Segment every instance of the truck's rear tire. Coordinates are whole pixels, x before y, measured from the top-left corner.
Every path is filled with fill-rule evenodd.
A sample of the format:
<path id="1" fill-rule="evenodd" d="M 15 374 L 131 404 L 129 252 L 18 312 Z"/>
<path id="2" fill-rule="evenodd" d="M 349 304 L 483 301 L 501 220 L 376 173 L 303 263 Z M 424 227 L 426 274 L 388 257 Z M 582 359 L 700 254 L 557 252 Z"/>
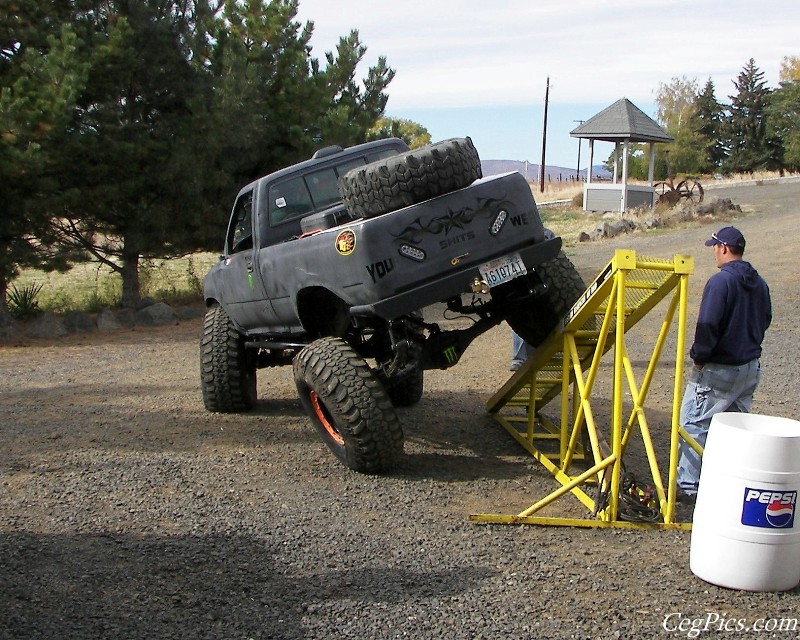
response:
<path id="1" fill-rule="evenodd" d="M 535 347 L 544 341 L 586 289 L 586 285 L 577 270 L 564 252 L 560 251 L 556 258 L 536 266 L 536 270 L 542 280 L 547 286 L 547 291 L 543 296 L 535 299 L 528 304 L 517 308 L 507 317 L 507 321 L 514 331 L 529 344 Z"/>
<path id="2" fill-rule="evenodd" d="M 301 402 L 324 441 L 338 459 L 351 469 L 363 473 L 378 473 L 390 471 L 401 456 L 403 448 L 403 431 L 391 402 L 383 386 L 364 360 L 341 338 L 328 337 L 314 341 L 297 354 L 293 365 L 295 381 Z"/>
<path id="3" fill-rule="evenodd" d="M 238 332 L 222 306 L 215 305 L 208 310 L 205 316 L 201 339 L 200 358 L 202 395 L 205 408 L 209 411 L 225 413 L 233 413 L 249 411 L 255 404 L 257 399 L 256 359 L 245 349 L 243 337 Z"/>
<path id="4" fill-rule="evenodd" d="M 368 218 L 386 213 L 430 199 L 468 186 L 482 175 L 479 156 L 470 138 L 453 138 L 393 156 L 353 169 L 339 179 L 339 189 L 344 203 L 350 214 L 356 217 Z"/>

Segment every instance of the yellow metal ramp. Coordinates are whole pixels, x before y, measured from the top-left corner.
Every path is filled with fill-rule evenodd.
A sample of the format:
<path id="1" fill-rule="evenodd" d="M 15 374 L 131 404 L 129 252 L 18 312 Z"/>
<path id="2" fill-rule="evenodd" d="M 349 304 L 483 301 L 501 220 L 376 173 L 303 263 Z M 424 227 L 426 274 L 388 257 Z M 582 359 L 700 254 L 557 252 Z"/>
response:
<path id="1" fill-rule="evenodd" d="M 563 322 L 487 403 L 487 411 L 537 460 L 547 468 L 561 485 L 557 490 L 516 515 L 478 514 L 469 517 L 477 522 L 605 527 L 631 527 L 688 528 L 692 525 L 674 522 L 678 443 L 682 430 L 678 423 L 683 374 L 688 277 L 693 271 L 692 256 L 676 255 L 673 259 L 639 258 L 633 250 L 619 250 L 568 313 Z M 645 411 L 645 401 L 660 359 L 673 327 L 677 336 L 666 486 L 662 478 Z M 641 383 L 637 383 L 625 341 L 625 335 L 665 299 L 669 299 L 658 336 Z M 601 373 L 601 360 L 608 351 L 613 351 L 610 424 L 604 429 L 597 426 L 591 395 Z M 646 492 L 625 473 L 623 459 L 633 435 L 640 435 L 651 475 Z M 569 492 L 590 510 L 591 519 L 548 517 L 534 514 Z M 554 423 L 541 413 L 542 409 L 559 397 L 559 424 Z M 627 416 L 624 383 L 628 385 Z M 630 504 L 636 505 L 632 519 Z"/>

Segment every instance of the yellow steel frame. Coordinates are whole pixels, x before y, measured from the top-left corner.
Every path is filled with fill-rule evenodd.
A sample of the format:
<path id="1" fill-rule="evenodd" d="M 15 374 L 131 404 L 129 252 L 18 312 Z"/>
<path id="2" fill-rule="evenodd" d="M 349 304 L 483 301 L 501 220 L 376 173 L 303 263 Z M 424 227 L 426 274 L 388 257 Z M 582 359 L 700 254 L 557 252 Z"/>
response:
<path id="1" fill-rule="evenodd" d="M 480 514 L 470 515 L 472 521 L 494 523 L 559 525 L 563 526 L 690 529 L 691 524 L 675 522 L 676 476 L 679 439 L 689 439 L 679 424 L 686 328 L 688 276 L 694 272 L 692 256 L 677 255 L 671 260 L 638 257 L 633 250 L 619 250 L 566 316 L 563 327 L 553 333 L 487 403 L 487 410 L 529 453 L 554 475 L 561 487 L 516 515 Z M 663 482 L 645 411 L 645 402 L 661 356 L 677 315 L 677 330 L 667 486 Z M 619 519 L 619 492 L 624 456 L 633 434 L 638 431 L 641 437 L 660 509 L 659 522 L 633 522 Z M 625 334 L 672 292 L 644 378 L 638 386 L 625 343 Z M 604 435 L 598 427 L 591 402 L 603 355 L 612 348 L 614 353 L 610 425 Z M 591 519 L 546 517 L 534 514 L 569 492 L 596 516 Z M 556 425 L 540 414 L 540 410 L 560 394 L 560 425 Z M 627 382 L 632 407 L 626 420 L 623 415 L 623 381 Z M 580 460 L 587 468 L 573 473 L 572 466 Z M 586 491 L 594 486 L 594 497 Z"/>

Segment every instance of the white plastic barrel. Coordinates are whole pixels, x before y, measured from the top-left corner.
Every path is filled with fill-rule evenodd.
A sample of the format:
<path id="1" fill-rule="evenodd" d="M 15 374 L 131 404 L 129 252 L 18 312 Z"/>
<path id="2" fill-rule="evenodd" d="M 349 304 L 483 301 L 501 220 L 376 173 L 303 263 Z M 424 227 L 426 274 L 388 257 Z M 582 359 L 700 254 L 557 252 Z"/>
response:
<path id="1" fill-rule="evenodd" d="M 690 550 L 690 568 L 695 575 L 710 583 L 729 588 L 751 591 L 782 591 L 792 589 L 800 583 L 800 515 L 797 511 L 800 488 L 800 422 L 791 419 L 744 413 L 721 413 L 713 415 L 704 452 L 696 505 L 694 511 Z"/>

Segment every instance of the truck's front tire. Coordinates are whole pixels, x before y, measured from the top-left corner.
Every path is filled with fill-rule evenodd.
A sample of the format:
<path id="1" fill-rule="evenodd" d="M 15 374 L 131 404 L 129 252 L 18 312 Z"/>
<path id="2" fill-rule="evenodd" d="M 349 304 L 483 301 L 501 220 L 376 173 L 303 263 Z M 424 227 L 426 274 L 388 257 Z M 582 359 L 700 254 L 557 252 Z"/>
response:
<path id="1" fill-rule="evenodd" d="M 403 447 L 403 433 L 400 423 L 384 387 L 363 359 L 341 338 L 329 337 L 316 340 L 299 352 L 294 361 L 294 377 L 301 402 L 324 441 L 338 459 L 351 469 L 363 473 L 378 473 L 390 471 L 401 456 Z"/>
<path id="2" fill-rule="evenodd" d="M 254 358 L 245 349 L 243 337 L 239 333 L 222 307 L 215 305 L 207 311 L 204 321 L 200 352 L 201 382 L 204 406 L 209 411 L 225 413 L 233 413 L 249 411 L 255 404 L 257 399 L 256 363 Z"/>
<path id="3" fill-rule="evenodd" d="M 540 278 L 548 286 L 545 294 L 523 306 L 518 307 L 507 317 L 507 321 L 514 331 L 529 344 L 535 347 L 544 341 L 586 289 L 585 283 L 569 258 L 561 250 L 555 259 L 535 266 Z"/>
<path id="4" fill-rule="evenodd" d="M 339 190 L 348 212 L 353 216 L 367 218 L 397 210 L 468 186 L 482 175 L 479 156 L 470 138 L 453 138 L 379 160 L 352 170 L 339 179 Z"/>

